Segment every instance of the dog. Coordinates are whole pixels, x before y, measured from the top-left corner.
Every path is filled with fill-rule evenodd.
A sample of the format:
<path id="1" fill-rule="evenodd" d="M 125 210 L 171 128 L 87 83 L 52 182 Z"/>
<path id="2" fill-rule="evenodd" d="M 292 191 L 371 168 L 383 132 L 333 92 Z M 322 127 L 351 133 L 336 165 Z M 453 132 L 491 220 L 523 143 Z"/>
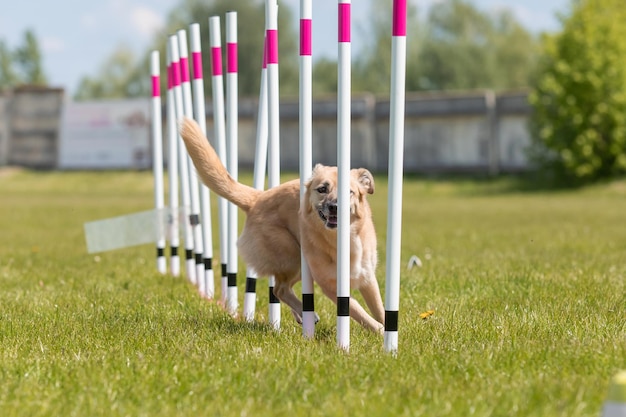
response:
<path id="1" fill-rule="evenodd" d="M 179 124 L 179 131 L 200 178 L 213 192 L 233 203 L 246 213 L 246 220 L 237 244 L 240 254 L 245 262 L 260 276 L 275 276 L 274 295 L 282 302 L 289 306 L 296 321 L 302 324 L 302 303 L 291 288 L 301 279 L 301 249 L 314 280 L 326 296 L 336 303 L 337 267 L 337 168 L 318 164 L 313 169 L 311 178 L 304 184 L 306 188 L 302 208 L 300 202 L 300 181 L 296 179 L 266 190 L 258 190 L 238 182 L 230 176 L 217 154 L 195 121 L 185 117 Z M 352 319 L 371 331 L 382 334 L 385 313 L 375 273 L 377 262 L 377 241 L 370 207 L 365 196 L 374 192 L 374 178 L 366 168 L 350 170 L 350 289 L 359 289 L 373 317 L 354 298 L 350 297 L 349 312 Z"/>

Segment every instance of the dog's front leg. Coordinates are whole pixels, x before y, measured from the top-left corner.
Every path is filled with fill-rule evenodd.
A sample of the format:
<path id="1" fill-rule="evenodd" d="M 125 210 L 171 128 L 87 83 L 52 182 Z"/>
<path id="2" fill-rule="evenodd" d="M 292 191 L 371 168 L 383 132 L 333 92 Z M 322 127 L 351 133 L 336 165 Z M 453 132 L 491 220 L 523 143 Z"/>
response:
<path id="1" fill-rule="evenodd" d="M 370 316 L 355 298 L 350 297 L 349 313 L 351 318 L 364 327 L 374 332 L 382 335 L 384 331 L 384 325 Z M 336 280 L 334 285 L 320 285 L 324 294 L 336 304 L 337 303 L 336 288 Z"/>

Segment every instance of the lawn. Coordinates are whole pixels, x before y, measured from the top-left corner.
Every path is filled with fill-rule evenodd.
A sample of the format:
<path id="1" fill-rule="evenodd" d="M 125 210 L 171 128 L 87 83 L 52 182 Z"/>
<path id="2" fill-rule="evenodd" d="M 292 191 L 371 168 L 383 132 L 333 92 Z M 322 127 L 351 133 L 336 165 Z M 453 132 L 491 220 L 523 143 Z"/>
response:
<path id="1" fill-rule="evenodd" d="M 384 352 L 381 339 L 353 323 L 349 354 L 336 349 L 334 305 L 316 289 L 316 308 L 321 318 L 314 340 L 303 340 L 300 328 L 283 305 L 282 331 L 276 333 L 267 324 L 266 280 L 259 281 L 256 323 L 233 320 L 214 303 L 201 298 L 189 281 L 156 273 L 153 244 L 93 255 L 86 252 L 82 223 L 148 209 L 153 202 L 151 174 L 147 172 L 39 172 L 0 170 L 0 408 L 3 416 L 465 416 L 599 416 L 611 376 L 626 366 L 626 181 L 619 181 L 576 190 L 534 191 L 516 179 L 483 180 L 406 178 L 404 192 L 399 352 L 396 358 Z M 384 290 L 387 178 L 377 175 L 376 192 L 370 199 L 378 232 L 380 287 Z M 408 270 L 405 266 L 412 255 L 418 255 L 424 266 Z M 243 303 L 244 273 L 239 274 L 239 294 Z M 418 316 L 429 309 L 436 312 L 425 321 Z"/>

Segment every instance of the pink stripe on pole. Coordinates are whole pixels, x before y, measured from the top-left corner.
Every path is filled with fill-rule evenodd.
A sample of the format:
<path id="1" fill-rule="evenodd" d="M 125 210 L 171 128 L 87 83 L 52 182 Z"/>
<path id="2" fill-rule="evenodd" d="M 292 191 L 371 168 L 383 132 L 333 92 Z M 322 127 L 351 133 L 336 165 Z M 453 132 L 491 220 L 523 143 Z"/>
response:
<path id="1" fill-rule="evenodd" d="M 268 46 L 267 57 L 268 59 L 267 64 L 278 64 L 278 31 L 275 29 L 268 29 L 266 35 Z"/>
<path id="2" fill-rule="evenodd" d="M 237 73 L 238 69 L 237 54 L 237 43 L 227 43 L 227 73 Z"/>
<path id="3" fill-rule="evenodd" d="M 311 37 L 312 19 L 300 19 L 300 56 L 308 56 L 312 55 L 312 51 L 311 44 L 312 44 Z"/>
<path id="4" fill-rule="evenodd" d="M 339 21 L 338 36 L 338 41 L 344 43 L 350 42 L 351 29 L 350 25 L 351 17 L 351 12 L 350 3 L 339 3 L 338 16 Z"/>
<path id="5" fill-rule="evenodd" d="M 188 82 L 190 81 L 189 74 L 189 69 L 188 58 L 184 57 L 180 57 L 180 64 L 181 78 L 182 82 Z"/>
<path id="6" fill-rule="evenodd" d="M 406 36 L 406 0 L 394 0 L 393 7 L 393 23 L 392 36 Z"/>
<path id="7" fill-rule="evenodd" d="M 181 82 L 181 78 L 180 63 L 177 61 L 172 63 L 172 79 L 173 87 L 175 87 L 180 86 Z"/>
<path id="8" fill-rule="evenodd" d="M 153 97 L 160 97 L 160 77 L 157 75 L 153 75 L 152 78 L 152 93 Z"/>
<path id="9" fill-rule="evenodd" d="M 171 64 L 167 66 L 167 79 L 168 87 L 167 85 L 168 90 L 172 89 L 173 85 L 172 64 L 171 66 Z"/>
<path id="10" fill-rule="evenodd" d="M 222 56 L 221 47 L 213 47 L 211 48 L 212 58 L 212 75 L 214 76 L 218 76 L 222 75 Z"/>
<path id="11" fill-rule="evenodd" d="M 202 57 L 200 52 L 192 52 L 193 74 L 194 79 L 202 79 L 203 77 L 202 62 Z"/>

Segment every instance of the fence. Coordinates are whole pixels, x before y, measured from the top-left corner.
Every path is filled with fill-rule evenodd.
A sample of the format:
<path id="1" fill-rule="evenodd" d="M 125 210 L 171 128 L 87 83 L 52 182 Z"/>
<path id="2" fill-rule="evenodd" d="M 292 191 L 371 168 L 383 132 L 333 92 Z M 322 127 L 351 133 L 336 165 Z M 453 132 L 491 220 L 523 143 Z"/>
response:
<path id="1" fill-rule="evenodd" d="M 406 95 L 405 154 L 404 164 L 406 173 L 442 173 L 465 172 L 494 174 L 527 170 L 529 166 L 525 151 L 531 141 L 527 126 L 530 109 L 525 91 L 501 93 L 485 92 L 440 93 L 434 94 L 417 93 Z M 59 146 L 69 142 L 62 139 L 63 90 L 57 89 L 22 88 L 0 96 L 0 165 L 16 165 L 41 169 L 60 169 L 59 156 L 64 152 Z M 352 107 L 352 167 L 366 167 L 372 171 L 387 172 L 389 99 L 366 94 L 353 96 Z M 335 96 L 316 98 L 313 105 L 313 161 L 331 165 L 336 165 L 337 115 L 337 100 Z M 283 98 L 280 105 L 281 125 L 281 169 L 288 171 L 298 171 L 298 100 Z M 252 169 L 254 158 L 257 100 L 241 98 L 239 102 L 239 148 L 241 169 Z M 127 146 L 136 146 L 143 141 L 145 148 L 149 148 L 149 124 L 145 122 L 143 134 L 135 130 L 133 143 Z M 211 134 L 213 112 L 211 100 L 207 100 L 207 129 Z M 100 163 L 81 167 L 88 169 L 107 169 Z M 93 105 L 93 103 L 70 103 L 73 109 Z M 119 101 L 110 101 L 111 106 L 120 106 Z M 127 169 L 137 168 L 136 164 L 128 164 Z M 109 168 L 124 168 L 117 164 Z M 106 106 L 106 101 L 98 104 Z M 145 107 L 149 106 L 147 97 Z"/>

